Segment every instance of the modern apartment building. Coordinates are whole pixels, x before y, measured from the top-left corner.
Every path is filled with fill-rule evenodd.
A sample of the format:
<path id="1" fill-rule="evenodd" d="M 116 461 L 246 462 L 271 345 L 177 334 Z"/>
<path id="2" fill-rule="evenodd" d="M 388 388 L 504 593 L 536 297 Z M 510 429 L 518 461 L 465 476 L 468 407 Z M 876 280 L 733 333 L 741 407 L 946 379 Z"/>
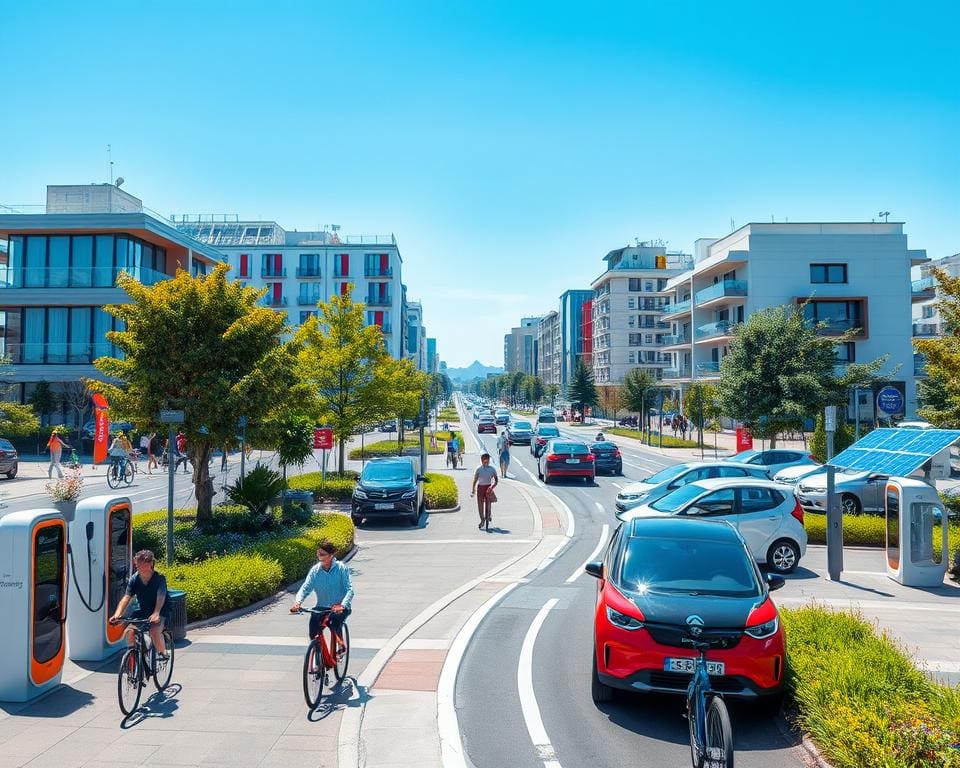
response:
<path id="1" fill-rule="evenodd" d="M 902 223 L 753 223 L 742 227 L 722 238 L 697 240 L 694 267 L 670 279 L 666 287 L 673 297 L 662 318 L 672 326 L 664 347 L 674 359 L 662 378 L 681 389 L 696 379 L 718 380 L 721 359 L 727 354 L 735 325 L 761 309 L 781 305 L 799 304 L 809 300 L 804 311 L 811 322 L 827 321 L 826 334 L 858 329 L 854 340 L 837 346 L 837 365 L 889 356 L 884 371 L 892 380 L 904 382 L 906 416 L 915 414 L 916 400 L 911 333 L 907 318 L 911 317 L 911 267 L 927 263 L 926 251 L 909 249 Z"/>
<path id="2" fill-rule="evenodd" d="M 423 312 L 421 302 L 411 302 L 407 304 L 406 314 L 407 318 L 406 349 L 406 356 L 412 360 L 418 371 L 426 371 L 426 329 L 423 323 Z"/>
<path id="3" fill-rule="evenodd" d="M 175 224 L 180 231 L 225 253 L 232 267 L 232 276 L 254 287 L 267 289 L 264 305 L 286 312 L 290 326 L 294 329 L 316 312 L 317 302 L 350 292 L 354 302 L 366 304 L 366 323 L 381 327 L 387 351 L 397 360 L 405 355 L 402 274 L 402 259 L 394 235 L 370 235 L 342 236 L 336 231 L 287 231 L 274 221 L 241 221 L 236 216 L 178 216 Z"/>
<path id="4" fill-rule="evenodd" d="M 664 245 L 641 243 L 635 246 L 616 249 L 606 255 L 607 268 L 592 284 L 592 363 L 595 382 L 599 384 L 620 384 L 628 371 L 639 368 L 646 370 L 657 379 L 661 378 L 663 370 L 670 365 L 671 359 L 664 351 L 671 326 L 662 320 L 672 292 L 668 288 L 668 281 L 693 266 L 693 258 L 688 254 L 667 252 Z"/>
<path id="5" fill-rule="evenodd" d="M 584 356 L 583 318 L 583 308 L 585 304 L 592 301 L 593 291 L 589 289 L 566 290 L 560 297 L 560 327 L 562 348 L 561 361 L 561 387 L 566 388 L 578 363 Z"/>
<path id="6" fill-rule="evenodd" d="M 507 373 L 520 372 L 531 375 L 537 375 L 539 370 L 538 351 L 538 332 L 539 318 L 535 317 L 521 318 L 520 325 L 511 329 L 510 333 L 506 334 L 504 338 L 504 368 Z"/>
<path id="7" fill-rule="evenodd" d="M 174 227 L 171 222 L 145 210 L 140 200 L 110 184 L 48 186 L 44 212 L 0 214 L 0 341 L 3 355 L 10 357 L 20 402 L 26 402 L 39 381 L 49 382 L 55 395 L 71 382 L 101 376 L 92 364 L 97 357 L 123 354 L 106 339 L 106 332 L 119 329 L 118 321 L 103 310 L 104 305 L 124 303 L 128 296 L 115 285 L 119 274 L 125 272 L 147 286 L 170 278 L 180 269 L 203 274 L 227 257 L 217 249 L 194 239 Z M 74 423 L 74 415 L 66 408 L 52 417 L 65 424 Z"/>
<path id="8" fill-rule="evenodd" d="M 438 372 L 438 368 L 439 360 L 437 356 L 437 343 L 436 338 L 428 337 L 426 340 L 426 372 L 431 374 Z"/>
<path id="9" fill-rule="evenodd" d="M 545 385 L 561 385 L 561 369 L 562 343 L 559 312 L 551 311 L 538 320 L 537 331 L 538 373 Z"/>
<path id="10" fill-rule="evenodd" d="M 583 303 L 581 314 L 581 320 L 582 356 L 584 363 L 589 370 L 593 371 L 593 299 L 591 298 Z"/>
<path id="11" fill-rule="evenodd" d="M 911 288 L 913 302 L 912 335 L 915 340 L 941 336 L 946 333 L 946 324 L 938 308 L 938 298 L 936 290 L 936 281 L 932 274 L 932 268 L 939 268 L 952 277 L 960 277 L 960 253 L 927 263 L 920 267 L 920 279 L 912 281 Z M 915 352 L 914 359 L 914 374 L 918 377 L 925 376 L 923 356 Z"/>

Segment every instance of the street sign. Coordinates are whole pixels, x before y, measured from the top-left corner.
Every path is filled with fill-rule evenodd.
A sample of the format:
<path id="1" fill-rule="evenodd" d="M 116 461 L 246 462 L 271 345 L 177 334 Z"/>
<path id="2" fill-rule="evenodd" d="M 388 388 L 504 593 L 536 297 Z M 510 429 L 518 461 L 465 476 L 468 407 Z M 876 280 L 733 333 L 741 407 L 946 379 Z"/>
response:
<path id="1" fill-rule="evenodd" d="M 902 395 L 898 389 L 892 386 L 886 386 L 878 391 L 876 399 L 878 409 L 884 413 L 890 416 L 899 414 L 903 412 L 904 400 Z"/>
<path id="2" fill-rule="evenodd" d="M 248 423 L 248 416 L 240 416 L 237 420 L 237 424 L 238 428 L 243 429 L 247 427 Z"/>
<path id="3" fill-rule="evenodd" d="M 744 451 L 753 449 L 753 439 L 751 433 L 745 427 L 737 427 L 736 432 L 736 449 L 738 453 Z"/>
<path id="4" fill-rule="evenodd" d="M 158 416 L 159 422 L 167 424 L 177 424 L 185 422 L 185 412 L 182 410 L 160 410 Z"/>
<path id="5" fill-rule="evenodd" d="M 320 427 L 314 429 L 314 449 L 329 450 L 333 448 L 333 436 L 332 429 L 328 428 L 318 428 Z"/>
<path id="6" fill-rule="evenodd" d="M 826 432 L 836 432 L 836 406 L 826 406 L 824 413 L 824 428 Z"/>

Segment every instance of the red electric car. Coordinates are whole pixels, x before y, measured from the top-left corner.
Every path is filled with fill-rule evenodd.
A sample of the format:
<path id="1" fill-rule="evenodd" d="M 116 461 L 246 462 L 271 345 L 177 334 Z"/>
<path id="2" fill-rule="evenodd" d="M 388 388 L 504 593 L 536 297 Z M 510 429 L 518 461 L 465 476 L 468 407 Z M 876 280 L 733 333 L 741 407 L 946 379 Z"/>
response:
<path id="1" fill-rule="evenodd" d="M 596 472 L 595 457 L 591 452 L 590 447 L 584 443 L 567 439 L 556 438 L 549 440 L 538 459 L 538 476 L 546 484 L 559 477 L 572 477 L 582 479 L 589 483 L 594 482 Z"/>

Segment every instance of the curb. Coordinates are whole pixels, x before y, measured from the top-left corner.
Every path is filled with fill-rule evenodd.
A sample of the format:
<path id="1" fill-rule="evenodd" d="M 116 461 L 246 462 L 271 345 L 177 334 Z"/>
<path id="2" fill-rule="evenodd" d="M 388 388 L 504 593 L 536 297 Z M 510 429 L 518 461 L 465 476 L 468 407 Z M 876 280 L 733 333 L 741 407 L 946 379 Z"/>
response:
<path id="1" fill-rule="evenodd" d="M 462 509 L 461 505 L 458 503 L 456 506 L 449 508 L 432 509 L 426 508 L 425 510 L 428 515 L 432 514 L 451 513 L 459 511 Z"/>
<path id="2" fill-rule="evenodd" d="M 815 768 L 834 768 L 831 763 L 826 760 L 818 748 L 806 733 L 802 733 L 799 746 L 811 759 Z M 776 724 L 778 729 L 784 737 L 790 739 L 795 737 L 796 733 L 790 729 L 786 722 L 785 717 L 776 717 Z"/>

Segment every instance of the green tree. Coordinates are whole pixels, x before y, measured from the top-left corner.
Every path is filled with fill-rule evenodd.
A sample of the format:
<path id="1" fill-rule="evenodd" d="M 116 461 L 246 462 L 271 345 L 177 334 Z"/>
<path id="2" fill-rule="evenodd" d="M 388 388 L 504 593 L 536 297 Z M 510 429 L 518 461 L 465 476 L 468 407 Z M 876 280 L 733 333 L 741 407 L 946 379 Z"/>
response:
<path id="1" fill-rule="evenodd" d="M 49 383 L 45 380 L 41 380 L 35 385 L 33 390 L 28 398 L 28 402 L 32 407 L 34 412 L 39 418 L 41 426 L 47 420 L 46 417 L 56 408 L 56 398 Z"/>
<path id="2" fill-rule="evenodd" d="M 104 393 L 116 414 L 133 422 L 140 431 L 156 430 L 162 434 L 166 428 L 157 420 L 160 409 L 184 410 L 187 453 L 193 465 L 193 481 L 197 503 L 197 526 L 204 527 L 211 522 L 214 491 L 208 463 L 213 450 L 233 442 L 238 416 L 245 415 L 252 422 L 262 421 L 273 409 L 289 402 L 296 390 L 290 348 L 281 342 L 286 316 L 258 304 L 265 291 L 253 289 L 227 279 L 228 265 L 220 264 L 208 275 L 194 277 L 181 269 L 174 278 L 146 287 L 124 273 L 117 282 L 130 298 L 130 303 L 104 307 L 126 328 L 106 335 L 124 354 L 123 358 L 101 357 L 94 364 L 110 381 L 89 381 L 91 389 Z"/>
<path id="3" fill-rule="evenodd" d="M 856 384 L 867 386 L 876 376 L 886 357 L 864 364 L 851 364 L 838 376 L 835 345 L 856 339 L 856 329 L 837 335 L 822 335 L 828 323 L 808 324 L 803 315 L 803 307 L 779 306 L 754 312 L 746 322 L 735 327 L 729 354 L 722 360 L 719 396 L 722 413 L 742 423 L 757 437 L 769 440 L 773 448 L 780 432 L 801 427 L 805 419 L 815 416 L 826 405 L 846 406 L 849 389 Z"/>
<path id="4" fill-rule="evenodd" d="M 689 421 L 696 426 L 698 433 L 698 443 L 703 446 L 703 432 L 706 424 L 719 417 L 719 397 L 717 387 L 709 383 L 698 381 L 694 381 L 687 390 L 684 399 L 684 414 Z"/>
<path id="5" fill-rule="evenodd" d="M 827 445 L 824 415 L 822 411 L 816 417 L 814 432 L 810 436 L 809 450 L 816 460 L 824 464 L 827 460 Z M 855 442 L 855 432 L 854 427 L 842 419 L 837 419 L 836 430 L 834 434 L 834 456 L 847 448 Z M 862 427 L 861 436 L 866 432 Z"/>
<path id="6" fill-rule="evenodd" d="M 534 406 L 542 402 L 545 395 L 545 388 L 542 379 L 538 376 L 529 376 L 526 378 L 525 395 L 529 405 Z"/>
<path id="7" fill-rule="evenodd" d="M 925 359 L 926 380 L 921 380 L 919 395 L 922 406 L 917 410 L 920 417 L 940 428 L 957 428 L 960 424 L 960 278 L 952 277 L 940 269 L 933 269 L 932 273 L 937 282 L 938 311 L 945 325 L 945 334 L 940 337 L 914 341 L 916 349 Z"/>
<path id="8" fill-rule="evenodd" d="M 559 396 L 560 389 L 558 385 L 554 383 L 550 383 L 552 384 L 547 385 L 545 394 L 549 400 L 551 407 L 555 406 L 557 397 Z"/>
<path id="9" fill-rule="evenodd" d="M 622 386 L 620 390 L 620 405 L 627 410 L 638 414 L 638 429 L 643 430 L 648 421 L 647 416 L 648 412 L 647 405 L 657 389 L 657 381 L 649 371 L 639 368 L 633 368 L 624 377 Z"/>
<path id="10" fill-rule="evenodd" d="M 0 434 L 22 437 L 35 432 L 39 429 L 40 423 L 33 406 L 29 404 L 20 404 L 7 399 L 19 386 L 14 377 L 10 363 L 9 357 L 0 357 Z"/>
<path id="11" fill-rule="evenodd" d="M 599 400 L 597 389 L 594 381 L 592 372 L 586 367 L 582 360 L 578 360 L 577 365 L 567 389 L 567 394 L 573 405 L 579 407 L 582 420 L 586 415 L 586 408 L 596 406 Z"/>
<path id="12" fill-rule="evenodd" d="M 313 454 L 313 442 L 314 420 L 302 414 L 284 412 L 269 419 L 265 426 L 272 435 L 271 445 L 277 453 L 277 458 L 282 470 L 282 478 L 286 480 L 288 466 L 302 467 L 306 461 Z"/>
<path id="13" fill-rule="evenodd" d="M 612 418 L 615 422 L 620 405 L 620 393 L 621 387 L 614 385 L 603 385 L 598 387 L 598 393 L 599 403 L 603 410 L 605 418 Z"/>

